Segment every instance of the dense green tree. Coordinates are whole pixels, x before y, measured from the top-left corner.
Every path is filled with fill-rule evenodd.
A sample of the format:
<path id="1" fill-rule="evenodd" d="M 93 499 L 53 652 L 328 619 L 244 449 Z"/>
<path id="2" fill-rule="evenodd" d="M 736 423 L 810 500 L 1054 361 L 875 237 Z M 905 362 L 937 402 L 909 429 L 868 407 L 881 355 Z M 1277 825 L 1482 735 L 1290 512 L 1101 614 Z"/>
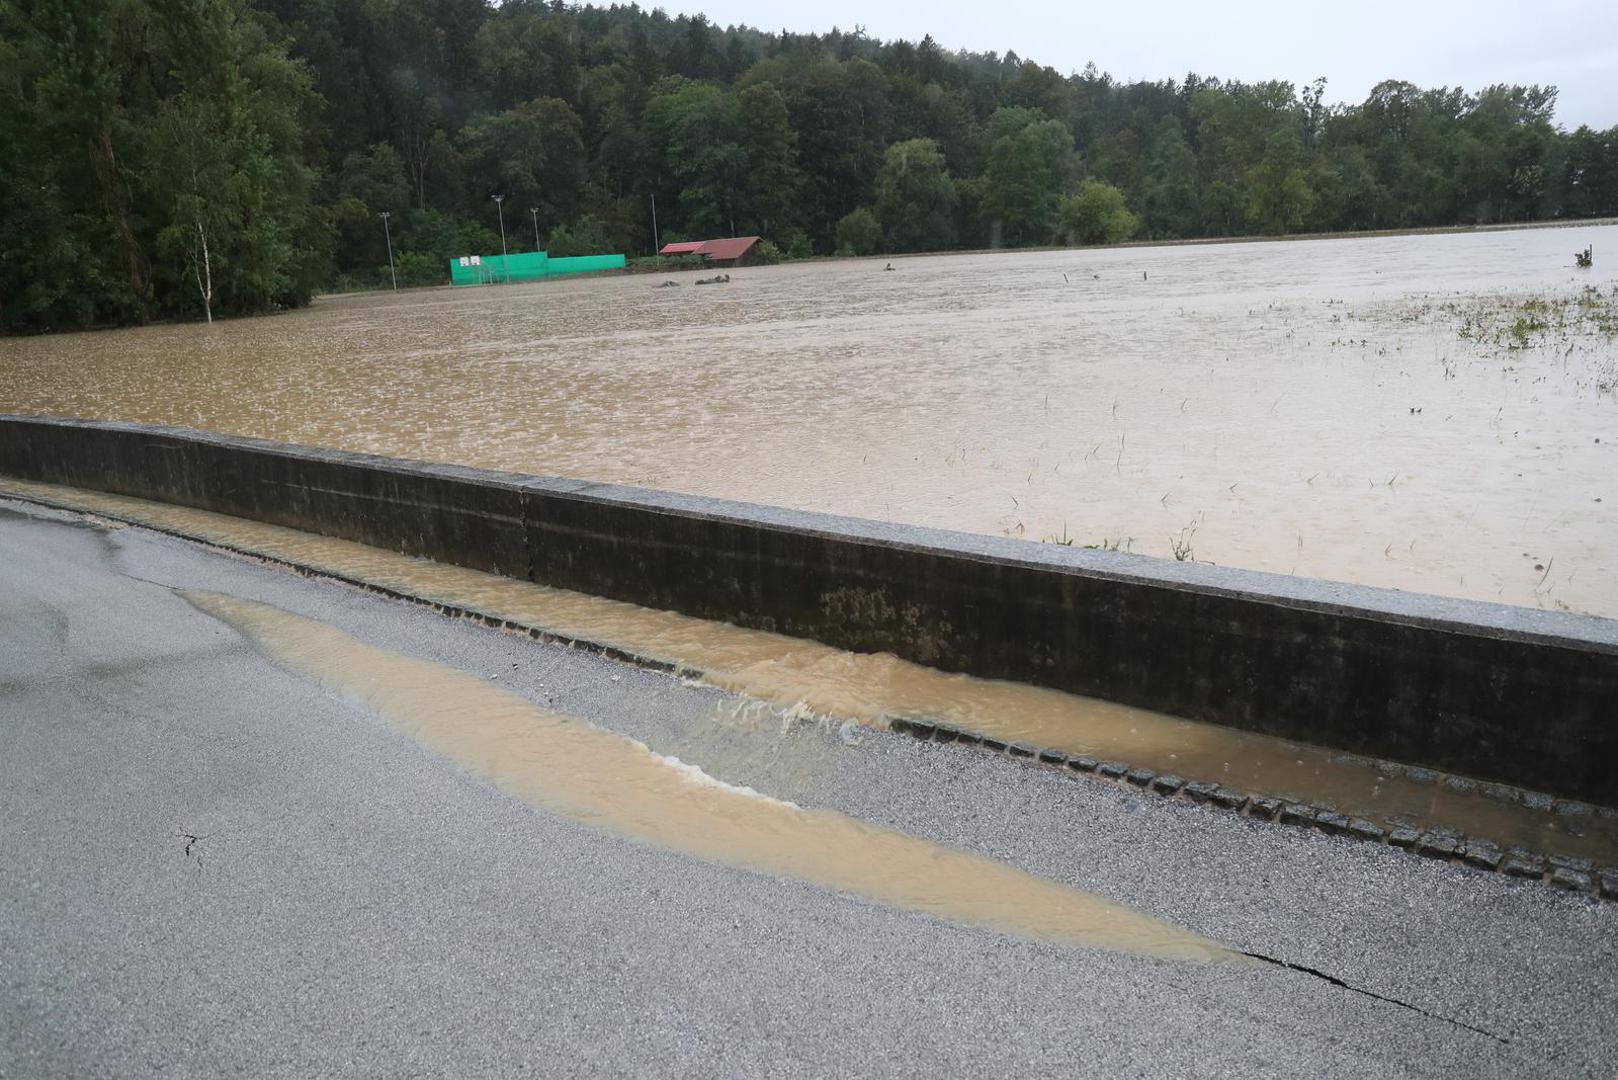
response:
<path id="1" fill-rule="evenodd" d="M 481 78 L 496 106 L 506 109 L 537 98 L 553 98 L 575 104 L 580 88 L 581 74 L 575 45 L 567 20 L 544 8 L 526 4 L 508 4 L 497 9 L 475 32 L 473 52 Z"/>
<path id="2" fill-rule="evenodd" d="M 389 143 L 377 143 L 366 149 L 354 151 L 344 158 L 339 176 L 339 194 L 359 200 L 368 210 L 400 212 L 409 208 L 412 201 L 409 181 L 399 154 Z"/>
<path id="3" fill-rule="evenodd" d="M 317 100 L 306 69 L 288 58 L 249 10 L 237 0 L 119 0 L 113 3 L 0 1 L 1 61 L 17 92 L 4 110 L 11 141 L 4 156 L 15 160 L 0 175 L 0 195 L 8 221 L 0 240 L 0 294 L 21 297 L 0 311 L 8 329 L 143 320 L 169 313 L 255 312 L 302 302 L 329 273 L 326 217 L 315 209 L 305 130 Z M 26 233 L 13 223 L 14 205 L 23 208 Z"/>
<path id="4" fill-rule="evenodd" d="M 569 219 L 577 205 L 584 169 L 581 123 L 573 108 L 558 98 L 539 98 L 469 124 L 463 137 L 473 202 L 486 201 L 494 194 L 505 195 L 508 206 L 521 215 L 530 207 L 538 207 L 541 226 Z"/>
<path id="5" fill-rule="evenodd" d="M 746 153 L 739 142 L 740 113 L 735 95 L 715 83 L 697 82 L 676 76 L 661 82 L 646 109 L 646 124 L 661 152 L 666 171 L 679 180 L 678 205 L 687 228 L 706 235 L 736 235 L 737 216 L 742 207 L 746 185 Z"/>
<path id="6" fill-rule="evenodd" d="M 1356 145 L 1336 146 L 1319 160 L 1323 170 L 1316 173 L 1317 213 L 1321 215 L 1313 225 L 1318 231 L 1334 228 L 1375 229 L 1391 217 L 1389 196 L 1377 179 L 1369 158 L 1362 147 Z"/>
<path id="7" fill-rule="evenodd" d="M 810 196 L 806 226 L 819 245 L 829 248 L 835 223 L 855 208 L 872 201 L 875 175 L 881 164 L 886 141 L 888 113 L 884 76 L 879 68 L 864 59 L 841 61 L 819 58 L 804 64 L 783 67 L 782 90 L 787 100 L 790 122 L 798 134 L 798 150 Z"/>
<path id="8" fill-rule="evenodd" d="M 57 0 L 24 5 L 17 0 L 0 3 L 0 42 L 5 42 L 9 89 L 4 113 L 8 130 L 4 199 L 7 239 L 4 256 L 7 278 L 0 290 L 8 299 L 6 313 L 10 327 L 84 325 L 101 321 L 144 321 L 153 311 L 150 265 L 156 235 L 140 236 L 127 160 L 136 156 L 142 131 L 126 100 L 126 83 L 135 83 L 137 60 L 128 43 L 143 36 L 151 13 L 145 4 L 131 2 L 101 5 L 82 0 Z M 128 87 L 150 100 L 147 86 Z"/>
<path id="9" fill-rule="evenodd" d="M 882 241 L 882 228 L 877 216 L 871 209 L 862 207 L 850 212 L 839 220 L 836 226 L 836 253 L 844 255 L 868 255 L 877 251 Z"/>
<path id="10" fill-rule="evenodd" d="M 737 94 L 737 140 L 741 150 L 742 173 L 740 198 L 743 229 L 748 233 L 785 239 L 796 233 L 801 220 L 799 206 L 804 180 L 798 165 L 797 136 L 790 123 L 786 98 L 775 84 L 759 83 L 742 88 Z"/>
<path id="11" fill-rule="evenodd" d="M 1149 235 L 1156 238 L 1188 237 L 1198 235 L 1203 227 L 1197 187 L 1197 161 L 1185 138 L 1183 127 L 1177 117 L 1170 115 L 1162 118 L 1154 132 L 1144 167 L 1140 199 L 1144 227 Z"/>
<path id="12" fill-rule="evenodd" d="M 1076 193 L 1064 201 L 1061 210 L 1061 227 L 1071 242 L 1089 245 L 1115 244 L 1128 239 L 1134 235 L 1139 225 L 1138 219 L 1126 206 L 1124 195 L 1120 190 L 1104 181 L 1090 179 L 1081 183 Z"/>
<path id="13" fill-rule="evenodd" d="M 374 270 L 379 281 L 387 274 L 387 280 L 397 279 L 400 288 L 440 284 L 444 276 L 444 261 L 435 255 L 418 251 L 406 251 L 396 253 L 393 267 L 378 265 Z"/>
<path id="14" fill-rule="evenodd" d="M 1567 195 L 1567 215 L 1575 217 L 1618 215 L 1618 126 L 1603 132 L 1597 132 L 1586 126 L 1582 126 L 1569 136 L 1566 150 L 1564 186 Z"/>
<path id="15" fill-rule="evenodd" d="M 0 147 L 0 330 L 28 330 L 259 311 L 301 302 L 318 287 L 386 284 L 386 254 L 377 213 L 388 210 L 401 281 L 443 280 L 447 259 L 499 249 L 491 194 L 505 194 L 508 234 L 518 248 L 532 244 L 530 206 L 540 209 L 539 233 L 570 250 L 597 245 L 639 254 L 652 247 L 651 200 L 668 235 L 758 234 L 790 253 L 1054 243 L 1101 204 L 1079 176 L 1112 185 L 1150 238 L 1525 221 L 1618 213 L 1618 129 L 1558 129 L 1553 87 L 1426 88 L 1389 79 L 1357 103 L 1329 104 L 1324 83 L 1238 82 L 1199 76 L 1127 83 L 1091 66 L 1070 77 L 1014 54 L 946 52 L 934 41 L 884 42 L 856 32 L 774 33 L 631 5 L 596 6 L 532 0 L 0 0 Z"/>
<path id="16" fill-rule="evenodd" d="M 217 294 L 226 311 L 263 311 L 305 302 L 329 272 L 329 237 L 323 217 L 312 207 L 313 177 L 305 161 L 304 126 L 316 103 L 307 69 L 287 57 L 239 0 L 174 0 L 154 7 L 166 17 L 157 23 L 159 48 L 170 56 L 169 81 L 176 93 L 155 110 L 157 129 L 147 149 L 144 201 L 160 209 L 148 219 L 159 227 L 159 237 L 194 230 L 197 215 L 188 199 L 199 198 L 209 203 L 222 242 L 209 248 Z M 193 165 L 216 178 L 199 182 Z M 178 282 L 164 274 L 165 292 Z M 180 136 L 169 121 L 178 116 Z"/>
<path id="17" fill-rule="evenodd" d="M 1029 108 L 1041 112 L 1048 118 L 1065 122 L 1070 111 L 1074 94 L 1070 82 L 1053 69 L 1029 61 L 1016 66 L 1015 73 L 1006 82 L 1002 91 L 1001 101 L 1008 106 Z"/>
<path id="18" fill-rule="evenodd" d="M 466 255 L 499 252 L 500 240 L 495 221 L 481 222 L 467 217 L 453 216 L 429 209 L 411 212 L 396 238 L 397 249 L 430 256 L 437 261 L 441 278 L 447 275 L 447 260 Z M 509 222 L 508 227 L 516 227 L 515 232 L 520 236 L 520 222 Z M 515 246 L 518 251 L 527 247 L 519 241 Z"/>
<path id="19" fill-rule="evenodd" d="M 1203 212 L 1204 232 L 1209 235 L 1220 236 L 1238 235 L 1242 230 L 1247 217 L 1248 200 L 1245 190 L 1240 184 L 1222 180 L 1213 180 L 1204 189 L 1201 202 Z"/>
<path id="20" fill-rule="evenodd" d="M 956 199 L 956 233 L 959 245 L 969 249 L 980 249 L 990 245 L 991 218 L 988 208 L 989 192 L 987 179 L 981 176 L 955 178 L 954 184 Z"/>
<path id="21" fill-rule="evenodd" d="M 1315 196 L 1304 171 L 1306 161 L 1300 138 L 1294 129 L 1283 127 L 1272 132 L 1266 142 L 1266 149 L 1260 161 L 1247 172 L 1246 179 L 1249 192 L 1248 218 L 1255 228 L 1266 233 L 1283 233 L 1302 224 L 1313 208 Z"/>
<path id="22" fill-rule="evenodd" d="M 217 102 L 198 95 L 183 94 L 164 103 L 149 134 L 152 166 L 145 178 L 157 194 L 155 204 L 166 223 L 156 234 L 158 253 L 179 263 L 181 280 L 195 283 L 197 303 L 210 323 L 216 294 L 215 271 L 222 286 L 228 275 L 243 226 L 242 207 L 252 194 L 242 189 L 247 176 L 232 163 L 240 147 L 233 144 L 225 111 Z"/>
<path id="23" fill-rule="evenodd" d="M 974 174 L 981 169 L 982 148 L 979 130 L 973 121 L 964 98 L 959 91 L 947 89 L 936 82 L 923 83 L 907 74 L 889 78 L 889 95 L 893 110 L 891 138 L 897 142 L 915 138 L 929 138 L 937 142 L 952 173 L 956 175 Z"/>
<path id="24" fill-rule="evenodd" d="M 1059 121 L 1037 118 L 1038 114 L 1025 109 L 1000 109 L 991 120 L 991 129 L 1002 132 L 992 145 L 989 164 L 985 174 L 988 184 L 988 208 L 998 221 L 1003 242 L 1010 245 L 1051 243 L 1057 235 L 1059 206 L 1077 169 L 1071 132 Z"/>
<path id="25" fill-rule="evenodd" d="M 136 307 L 118 265 L 96 241 L 107 236 L 95 208 L 81 201 L 91 188 L 82 177 L 61 169 L 53 149 L 57 134 L 71 131 L 67 118 L 38 96 L 49 76 L 41 26 L 29 24 L 10 3 L 0 1 L 0 85 L 22 91 L 0 113 L 0 203 L 0 329 L 83 325 Z"/>
<path id="26" fill-rule="evenodd" d="M 593 216 L 586 216 L 566 226 L 561 226 L 551 231 L 546 242 L 546 250 L 552 257 L 563 258 L 599 253 L 609 248 L 613 242 L 608 225 Z"/>
<path id="27" fill-rule="evenodd" d="M 944 156 L 935 140 L 928 138 L 919 138 L 893 144 L 885 152 L 884 164 L 877 178 L 877 199 L 875 213 L 881 225 L 887 248 L 894 251 L 939 250 L 953 246 L 955 235 L 956 191 L 946 169 Z"/>
<path id="28" fill-rule="evenodd" d="M 1273 132 L 1288 128 L 1297 136 L 1302 120 L 1290 83 L 1271 82 L 1251 85 L 1209 86 L 1195 92 L 1190 103 L 1191 118 L 1195 126 L 1202 179 L 1206 187 L 1220 182 L 1241 188 L 1249 173 L 1263 158 Z"/>

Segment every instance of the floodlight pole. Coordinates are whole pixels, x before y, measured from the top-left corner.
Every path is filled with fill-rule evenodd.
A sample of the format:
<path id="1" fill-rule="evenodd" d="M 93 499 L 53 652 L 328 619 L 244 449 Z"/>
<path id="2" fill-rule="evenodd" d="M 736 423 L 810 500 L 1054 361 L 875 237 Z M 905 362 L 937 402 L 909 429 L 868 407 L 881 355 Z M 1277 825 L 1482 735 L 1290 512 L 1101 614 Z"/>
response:
<path id="1" fill-rule="evenodd" d="M 378 213 L 384 223 L 385 232 L 393 291 L 397 292 L 397 280 L 393 254 L 391 248 L 391 233 L 389 223 L 391 212 L 385 212 Z"/>
<path id="2" fill-rule="evenodd" d="M 530 211 L 533 218 L 533 224 L 535 240 L 535 251 L 538 252 L 541 250 L 538 226 L 537 225 L 537 213 L 538 211 L 536 207 L 531 207 Z"/>
<path id="3" fill-rule="evenodd" d="M 651 196 L 651 209 L 652 221 L 654 232 L 654 249 L 653 254 L 656 255 L 660 249 L 658 224 L 657 219 L 655 197 L 655 192 Z"/>
<path id="4" fill-rule="evenodd" d="M 502 269 L 505 280 L 509 282 L 509 274 L 507 244 L 503 224 L 503 193 L 490 196 L 497 203 L 497 212 L 499 216 L 502 245 Z"/>

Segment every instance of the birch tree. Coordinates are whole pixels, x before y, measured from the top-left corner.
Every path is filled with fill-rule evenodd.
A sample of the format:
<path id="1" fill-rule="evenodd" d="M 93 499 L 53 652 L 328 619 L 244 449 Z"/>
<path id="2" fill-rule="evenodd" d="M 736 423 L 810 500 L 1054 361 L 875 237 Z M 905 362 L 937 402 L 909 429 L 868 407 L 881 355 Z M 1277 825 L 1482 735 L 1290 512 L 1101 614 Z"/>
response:
<path id="1" fill-rule="evenodd" d="M 156 237 L 161 257 L 180 261 L 183 276 L 193 281 L 206 319 L 211 324 L 215 299 L 214 268 L 221 241 L 230 241 L 238 223 L 233 220 L 239 176 L 230 158 L 230 141 L 214 105 L 185 94 L 164 106 L 152 133 L 153 166 L 151 177 L 166 196 L 166 221 Z"/>

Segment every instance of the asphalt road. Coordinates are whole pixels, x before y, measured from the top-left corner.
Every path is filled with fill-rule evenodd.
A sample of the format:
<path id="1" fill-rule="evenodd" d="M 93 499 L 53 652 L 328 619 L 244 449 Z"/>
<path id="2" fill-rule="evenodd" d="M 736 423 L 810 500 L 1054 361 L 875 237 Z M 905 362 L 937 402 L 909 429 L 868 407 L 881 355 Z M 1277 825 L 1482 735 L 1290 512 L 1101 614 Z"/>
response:
<path id="1" fill-rule="evenodd" d="M 0 1076 L 869 1076 L 1438 1076 L 1613 1075 L 1618 1052 L 1618 906 L 1343 839 L 1254 821 L 956 747 L 812 723 L 793 723 L 710 688 L 482 627 L 135 528 L 109 528 L 19 503 L 0 502 Z M 1343 983 L 1274 965 L 1208 966 L 1036 943 L 661 850 L 532 809 L 414 743 L 352 701 L 277 665 L 166 586 L 212 589 L 317 619 L 366 643 L 493 678 L 515 693 L 630 735 L 737 785 L 921 834 L 1117 900 L 1235 947 L 1312 969 Z"/>

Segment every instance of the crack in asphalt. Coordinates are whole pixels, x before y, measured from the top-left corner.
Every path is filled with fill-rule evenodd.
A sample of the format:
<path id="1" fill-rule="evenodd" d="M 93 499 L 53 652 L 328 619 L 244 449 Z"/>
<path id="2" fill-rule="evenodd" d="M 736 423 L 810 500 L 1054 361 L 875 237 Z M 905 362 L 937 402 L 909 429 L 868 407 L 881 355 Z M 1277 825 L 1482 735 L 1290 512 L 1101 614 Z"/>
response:
<path id="1" fill-rule="evenodd" d="M 1511 1039 L 1453 1018 L 1430 1012 L 1408 1002 L 1354 986 L 1339 978 L 1308 966 L 1275 958 L 1264 954 L 1244 951 L 1242 955 L 1283 968 L 1310 975 L 1342 989 L 1409 1010 L 1427 1018 L 1444 1022 L 1486 1037 L 1505 1045 L 1511 1045 Z"/>
<path id="2" fill-rule="evenodd" d="M 128 579 L 160 587 L 168 590 L 172 592 L 178 591 L 179 587 L 169 584 L 142 577 L 138 575 L 115 569 L 113 572 Z"/>
<path id="3" fill-rule="evenodd" d="M 176 835 L 186 841 L 183 853 L 183 857 L 194 857 L 200 870 L 204 864 L 200 853 L 193 856 L 193 850 L 198 843 L 215 834 L 194 834 L 181 830 L 177 830 Z"/>

